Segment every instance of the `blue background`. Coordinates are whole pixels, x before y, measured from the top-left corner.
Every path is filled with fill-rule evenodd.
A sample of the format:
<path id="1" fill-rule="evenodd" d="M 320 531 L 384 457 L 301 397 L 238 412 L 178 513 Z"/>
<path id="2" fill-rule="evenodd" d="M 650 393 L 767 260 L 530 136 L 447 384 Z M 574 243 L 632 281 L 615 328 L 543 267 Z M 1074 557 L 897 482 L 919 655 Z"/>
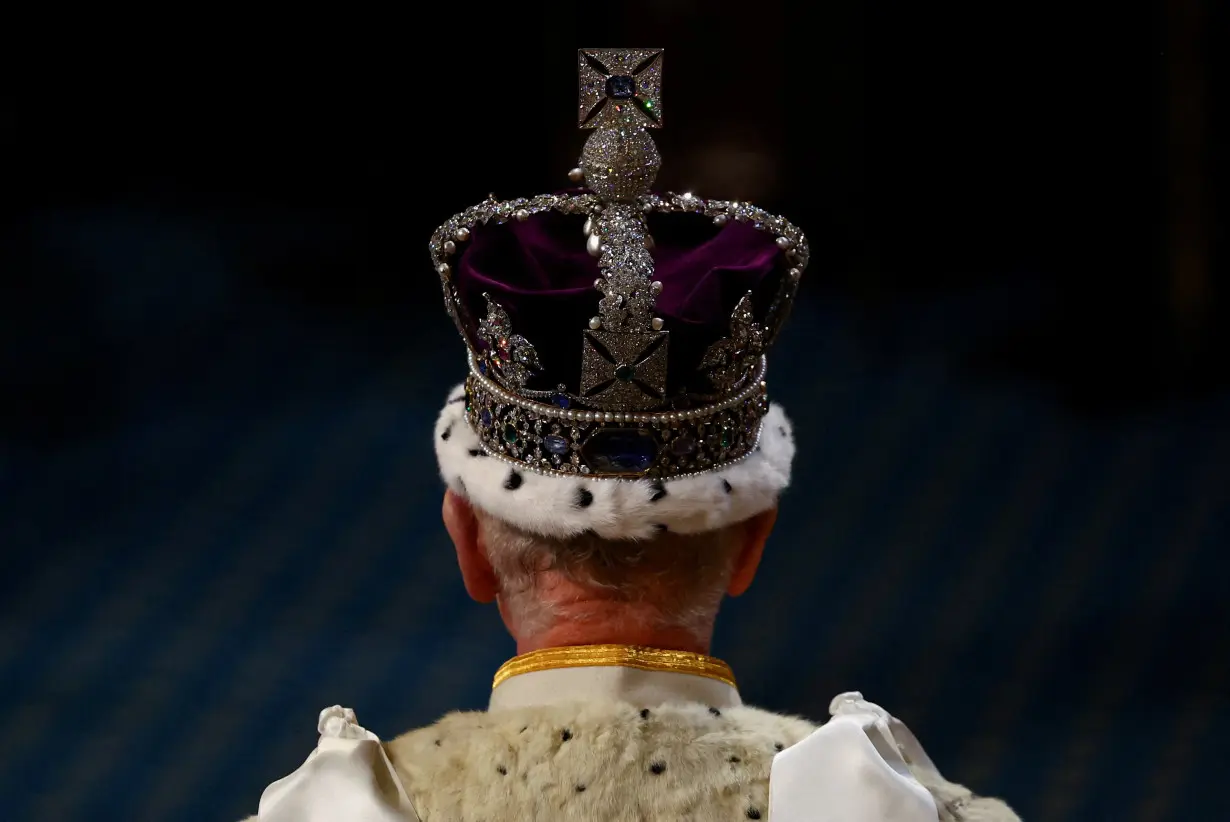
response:
<path id="1" fill-rule="evenodd" d="M 431 423 L 464 364 L 425 251 L 432 227 L 493 190 L 506 197 L 560 187 L 582 143 L 572 116 L 577 46 L 658 45 L 666 47 L 662 188 L 753 199 L 806 229 L 814 254 L 795 313 L 770 361 L 771 394 L 793 416 L 800 449 L 795 477 L 757 584 L 723 611 L 714 652 L 732 663 L 747 701 L 823 720 L 831 696 L 855 688 L 905 719 L 949 777 L 1008 799 L 1027 820 L 1145 822 L 1226 819 L 1222 781 L 1230 767 L 1230 324 L 1223 220 L 1226 106 L 1214 44 L 1230 5 L 1183 2 L 1095 7 L 851 1 L 630 2 L 610 5 L 419 6 L 406 15 L 347 8 L 126 14 L 116 7 L 11 28 L 26 49 L 0 102 L 0 507 L 0 815 L 5 820 L 233 821 L 253 812 L 264 785 L 296 768 L 315 744 L 317 711 L 342 702 L 384 737 L 485 702 L 492 673 L 514 651 L 494 612 L 466 599 L 441 525 Z"/>
<path id="2" fill-rule="evenodd" d="M 44 264 L 57 260 L 86 271 L 97 288 L 75 330 L 46 346 L 90 345 L 110 425 L 50 448 L 34 436 L 6 443 L 2 467 L 5 560 L 0 667 L 8 711 L 0 777 L 8 819 L 226 820 L 251 812 L 265 784 L 294 769 L 314 745 L 316 711 L 341 701 L 385 737 L 431 721 L 450 709 L 483 707 L 493 671 L 513 650 L 494 612 L 467 600 L 438 518 L 441 492 L 429 439 L 435 413 L 463 368 L 460 345 L 446 357 L 396 340 L 406 322 L 442 339 L 452 333 L 445 316 L 371 324 L 358 333 L 240 282 L 233 268 L 255 232 L 268 247 L 318 248 L 340 238 L 315 216 L 269 212 L 238 221 L 117 207 L 107 212 L 45 213 L 32 224 Z M 857 688 L 906 719 L 950 777 L 1007 797 L 1027 819 L 1208 819 L 1227 759 L 1226 571 L 1230 399 L 1219 397 L 1106 421 L 1075 416 L 1036 383 L 981 378 L 961 365 L 959 342 L 977 338 L 985 317 L 1031 305 L 1028 287 L 1016 291 L 960 294 L 891 308 L 893 333 L 869 339 L 839 297 L 802 303 L 770 367 L 773 392 L 799 423 L 797 474 L 757 585 L 723 614 L 715 652 L 732 662 L 748 702 L 820 719 L 837 691 Z"/>

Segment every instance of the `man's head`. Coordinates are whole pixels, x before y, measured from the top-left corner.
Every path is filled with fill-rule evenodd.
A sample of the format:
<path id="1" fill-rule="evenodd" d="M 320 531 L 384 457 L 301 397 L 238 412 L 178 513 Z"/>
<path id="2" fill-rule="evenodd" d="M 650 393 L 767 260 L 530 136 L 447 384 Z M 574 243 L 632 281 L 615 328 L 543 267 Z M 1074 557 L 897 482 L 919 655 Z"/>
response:
<path id="1" fill-rule="evenodd" d="M 610 540 L 588 532 L 570 537 L 543 537 L 504 522 L 449 491 L 444 497 L 443 520 L 456 548 L 460 570 L 468 593 L 478 602 L 498 602 L 503 620 L 523 651 L 554 644 L 642 644 L 707 651 L 719 605 L 726 595 L 738 596 L 750 587 L 776 516 L 776 508 L 710 532 L 683 535 L 667 532 L 646 540 Z"/>

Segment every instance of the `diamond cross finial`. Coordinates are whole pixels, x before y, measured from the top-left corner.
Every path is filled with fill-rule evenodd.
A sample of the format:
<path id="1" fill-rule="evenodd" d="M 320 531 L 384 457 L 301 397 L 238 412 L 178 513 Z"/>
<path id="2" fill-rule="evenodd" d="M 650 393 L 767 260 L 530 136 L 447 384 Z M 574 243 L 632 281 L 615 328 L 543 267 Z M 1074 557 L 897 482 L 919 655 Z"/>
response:
<path id="1" fill-rule="evenodd" d="M 578 51 L 579 71 L 579 96 L 578 125 L 582 128 L 607 127 L 630 121 L 648 129 L 662 126 L 662 109 L 661 88 L 663 49 L 582 49 Z"/>

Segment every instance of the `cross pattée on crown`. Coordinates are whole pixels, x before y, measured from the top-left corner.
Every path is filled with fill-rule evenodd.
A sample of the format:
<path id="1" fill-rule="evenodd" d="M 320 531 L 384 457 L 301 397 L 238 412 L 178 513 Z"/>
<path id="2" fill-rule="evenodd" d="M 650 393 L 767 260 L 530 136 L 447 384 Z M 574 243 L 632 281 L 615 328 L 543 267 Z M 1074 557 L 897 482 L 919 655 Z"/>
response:
<path id="1" fill-rule="evenodd" d="M 580 49 L 578 53 L 579 87 L 578 126 L 585 129 L 607 127 L 630 121 L 646 128 L 657 128 L 662 126 L 662 92 L 661 88 L 663 49 Z"/>

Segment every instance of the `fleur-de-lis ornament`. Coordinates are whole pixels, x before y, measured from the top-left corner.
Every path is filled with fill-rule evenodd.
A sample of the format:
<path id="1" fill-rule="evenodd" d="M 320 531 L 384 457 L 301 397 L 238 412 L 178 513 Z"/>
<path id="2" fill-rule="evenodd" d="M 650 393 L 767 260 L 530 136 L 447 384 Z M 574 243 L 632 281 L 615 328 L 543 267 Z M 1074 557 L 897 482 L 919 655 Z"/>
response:
<path id="1" fill-rule="evenodd" d="M 519 390 L 525 386 L 533 372 L 542 369 L 535 347 L 523 336 L 512 333 L 511 320 L 504 308 L 486 293 L 482 295 L 487 303 L 487 316 L 479 322 L 477 335 L 486 345 L 485 355 L 490 375 L 510 389 Z"/>
<path id="2" fill-rule="evenodd" d="M 754 318 L 752 292 L 748 292 L 737 304 L 731 318 L 731 336 L 718 340 L 706 350 L 699 367 L 717 391 L 727 393 L 741 383 L 755 368 L 765 349 L 765 330 Z"/>

